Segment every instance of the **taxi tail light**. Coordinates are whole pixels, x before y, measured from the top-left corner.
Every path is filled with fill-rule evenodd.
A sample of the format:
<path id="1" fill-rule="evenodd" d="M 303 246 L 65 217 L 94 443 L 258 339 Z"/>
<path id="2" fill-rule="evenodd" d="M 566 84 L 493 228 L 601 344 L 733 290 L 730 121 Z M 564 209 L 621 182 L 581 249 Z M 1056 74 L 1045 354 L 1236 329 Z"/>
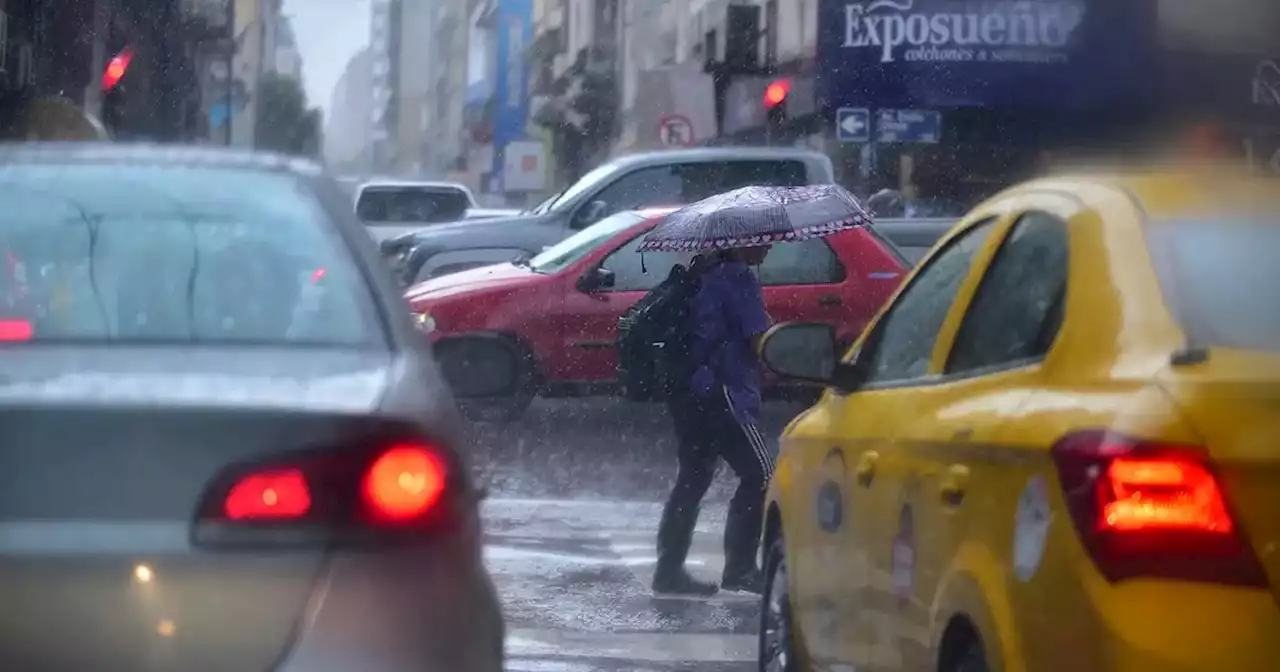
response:
<path id="1" fill-rule="evenodd" d="M 1267 586 L 1265 572 L 1231 512 L 1230 505 L 1203 448 L 1144 441 L 1101 430 L 1072 433 L 1058 441 L 1051 451 L 1076 532 L 1101 573 L 1111 582 L 1140 577 L 1174 579 L 1260 587 Z"/>
<path id="2" fill-rule="evenodd" d="M 444 452 L 425 442 L 392 442 L 370 451 L 332 451 L 237 468 L 219 478 L 205 494 L 196 519 L 196 541 L 205 545 L 284 544 L 302 545 L 381 541 L 405 532 L 412 533 L 435 527 L 450 517 L 449 494 L 459 488 L 456 471 Z"/>

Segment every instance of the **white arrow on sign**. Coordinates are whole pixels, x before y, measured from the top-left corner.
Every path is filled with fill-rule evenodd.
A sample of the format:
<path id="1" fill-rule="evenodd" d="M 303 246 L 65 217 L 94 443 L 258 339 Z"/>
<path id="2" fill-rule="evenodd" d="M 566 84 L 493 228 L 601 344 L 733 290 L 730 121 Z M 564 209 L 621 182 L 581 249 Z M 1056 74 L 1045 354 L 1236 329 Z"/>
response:
<path id="1" fill-rule="evenodd" d="M 865 122 L 859 115 L 847 115 L 840 121 L 841 129 L 848 134 L 853 136 L 860 135 L 862 131 L 866 126 Z"/>

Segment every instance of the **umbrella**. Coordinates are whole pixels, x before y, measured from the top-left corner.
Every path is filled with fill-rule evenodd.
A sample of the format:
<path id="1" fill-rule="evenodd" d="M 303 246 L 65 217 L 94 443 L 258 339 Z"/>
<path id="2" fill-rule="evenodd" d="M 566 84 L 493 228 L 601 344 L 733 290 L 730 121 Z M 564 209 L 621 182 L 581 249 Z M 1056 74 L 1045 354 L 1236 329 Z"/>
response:
<path id="1" fill-rule="evenodd" d="M 749 186 L 713 196 L 670 213 L 646 235 L 637 251 L 694 251 L 748 247 L 827 236 L 842 230 L 870 224 L 871 216 L 852 194 L 837 185 L 815 185 L 800 187 L 773 187 Z"/>

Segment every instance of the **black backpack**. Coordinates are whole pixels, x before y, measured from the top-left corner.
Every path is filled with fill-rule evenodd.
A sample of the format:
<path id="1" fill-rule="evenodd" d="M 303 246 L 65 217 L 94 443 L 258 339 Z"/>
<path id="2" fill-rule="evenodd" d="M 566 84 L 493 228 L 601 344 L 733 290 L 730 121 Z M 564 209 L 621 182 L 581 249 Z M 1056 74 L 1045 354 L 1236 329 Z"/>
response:
<path id="1" fill-rule="evenodd" d="M 700 287 L 699 273 L 676 264 L 666 279 L 627 310 L 619 320 L 616 348 L 619 361 L 619 379 L 629 401 L 654 401 L 667 399 L 688 384 L 696 367 L 689 357 L 690 334 L 689 325 L 692 302 Z"/>

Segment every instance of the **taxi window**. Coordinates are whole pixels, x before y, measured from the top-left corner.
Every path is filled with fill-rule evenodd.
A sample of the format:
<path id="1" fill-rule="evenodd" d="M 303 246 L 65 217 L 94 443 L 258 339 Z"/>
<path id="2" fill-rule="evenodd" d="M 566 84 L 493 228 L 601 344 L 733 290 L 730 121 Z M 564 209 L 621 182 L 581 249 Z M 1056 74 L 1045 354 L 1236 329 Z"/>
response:
<path id="1" fill-rule="evenodd" d="M 1067 282 L 1068 235 L 1065 222 L 1047 213 L 1031 212 L 1021 217 L 996 253 L 978 288 L 959 329 L 947 366 L 947 373 L 962 373 L 1035 361 L 1046 354 L 1058 330 Z"/>
<path id="2" fill-rule="evenodd" d="M 1184 221 L 1152 224 L 1147 231 L 1148 243 L 1167 304 L 1182 327 L 1191 345 L 1198 347 L 1223 347 L 1280 352 L 1280 265 L 1276 261 L 1280 248 L 1280 223 L 1225 221 Z"/>
<path id="3" fill-rule="evenodd" d="M 975 225 L 952 240 L 928 261 L 896 299 L 876 328 L 873 350 L 869 354 L 867 383 L 876 383 L 911 380 L 925 376 L 938 334 L 959 289 L 968 274 L 976 255 L 990 235 L 995 220 L 987 220 Z"/>

